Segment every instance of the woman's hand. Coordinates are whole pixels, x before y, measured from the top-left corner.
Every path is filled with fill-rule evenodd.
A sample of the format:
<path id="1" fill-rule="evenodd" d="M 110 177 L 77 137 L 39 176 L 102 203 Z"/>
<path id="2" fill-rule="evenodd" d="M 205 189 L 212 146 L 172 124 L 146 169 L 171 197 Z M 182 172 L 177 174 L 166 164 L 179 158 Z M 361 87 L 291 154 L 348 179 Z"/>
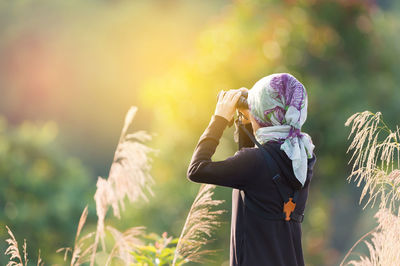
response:
<path id="1" fill-rule="evenodd" d="M 226 92 L 222 90 L 219 95 L 218 100 L 216 107 L 215 114 L 223 117 L 229 121 L 231 121 L 234 115 L 234 114 L 236 107 L 237 102 L 241 94 L 241 90 L 240 89 L 238 90 L 230 90 Z"/>

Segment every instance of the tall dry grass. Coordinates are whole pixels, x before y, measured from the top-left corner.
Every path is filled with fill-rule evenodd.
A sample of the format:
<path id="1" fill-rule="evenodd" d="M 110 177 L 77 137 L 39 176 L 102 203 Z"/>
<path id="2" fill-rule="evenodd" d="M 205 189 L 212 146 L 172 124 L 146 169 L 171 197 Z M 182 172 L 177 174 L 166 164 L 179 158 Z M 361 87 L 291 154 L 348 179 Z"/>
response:
<path id="1" fill-rule="evenodd" d="M 202 184 L 198 193 L 191 207 L 178 242 L 175 255 L 172 264 L 175 265 L 178 258 L 180 258 L 187 262 L 196 262 L 203 263 L 207 262 L 206 255 L 216 252 L 213 250 L 202 250 L 203 246 L 208 243 L 212 233 L 221 223 L 219 220 L 221 214 L 225 212 L 224 210 L 212 210 L 213 207 L 220 205 L 224 201 L 220 200 L 213 200 L 212 198 L 215 187 L 214 185 L 206 185 Z"/>
<path id="2" fill-rule="evenodd" d="M 26 239 L 24 239 L 24 243 L 22 247 L 22 252 L 23 256 L 21 256 L 21 255 L 18 243 L 12 232 L 8 226 L 6 226 L 7 231 L 10 237 L 10 238 L 6 239 L 6 241 L 9 245 L 5 252 L 5 255 L 9 255 L 10 257 L 9 261 L 6 266 L 27 266 L 28 264 L 28 257 Z M 39 251 L 37 263 L 37 266 L 40 266 L 44 264 L 41 258 L 40 253 L 40 249 Z"/>
<path id="3" fill-rule="evenodd" d="M 64 261 L 69 261 L 70 266 L 77 266 L 87 263 L 95 265 L 98 252 L 98 246 L 100 242 L 104 253 L 108 254 L 104 265 L 112 265 L 114 260 L 118 260 L 124 265 L 130 265 L 135 263 L 134 252 L 143 245 L 141 238 L 144 233 L 145 227 L 141 226 L 130 228 L 124 232 L 110 226 L 105 226 L 105 219 L 108 211 L 111 207 L 114 216 L 120 218 L 121 213 L 125 208 L 124 202 L 127 198 L 131 203 L 140 200 L 148 201 L 148 195 L 153 195 L 151 188 L 154 182 L 150 173 L 152 160 L 149 154 L 156 154 L 160 151 L 148 147 L 143 143 L 153 138 L 143 130 L 131 134 L 127 133 L 137 111 L 137 107 L 132 107 L 125 116 L 125 121 L 107 179 L 99 177 L 97 183 L 97 187 L 94 197 L 96 205 L 96 212 L 98 217 L 96 231 L 90 232 L 83 236 L 81 234 L 88 215 L 87 205 L 83 211 L 79 221 L 73 247 L 60 248 L 56 252 L 64 252 Z M 191 261 L 201 262 L 205 255 L 214 252 L 210 250 L 203 250 L 202 247 L 207 243 L 214 229 L 220 225 L 218 218 L 224 211 L 211 209 L 224 201 L 212 200 L 214 185 L 202 185 L 190 210 L 177 245 L 175 255 L 169 264 L 180 264 Z M 5 253 L 11 257 L 7 266 L 23 266 L 27 265 L 26 241 L 24 241 L 22 257 L 16 240 L 10 229 L 7 227 L 10 237 L 6 240 L 9 246 Z M 112 237 L 115 242 L 108 253 L 104 240 L 107 231 Z M 38 265 L 43 265 L 39 252 Z"/>
<path id="4" fill-rule="evenodd" d="M 110 168 L 109 175 L 107 179 L 99 177 L 97 183 L 97 189 L 94 197 L 96 204 L 96 211 L 98 218 L 97 227 L 90 265 L 94 265 L 95 257 L 99 240 L 101 240 L 103 250 L 106 251 L 106 247 L 104 241 L 105 230 L 104 225 L 104 221 L 108 208 L 112 208 L 114 216 L 120 218 L 120 211 L 125 209 L 124 202 L 126 197 L 131 203 L 139 199 L 148 200 L 146 192 L 152 194 L 151 186 L 154 182 L 150 174 L 151 164 L 152 160 L 148 153 L 157 153 L 159 151 L 146 146 L 143 142 L 151 140 L 151 136 L 144 131 L 138 131 L 132 134 L 127 134 L 128 129 L 132 122 L 137 111 L 137 107 L 131 107 L 126 116 L 125 121 L 114 156 L 112 164 Z"/>
<path id="5" fill-rule="evenodd" d="M 70 266 L 77 266 L 89 261 L 91 252 L 93 249 L 93 243 L 87 244 L 87 240 L 91 238 L 94 234 L 94 232 L 91 232 L 84 236 L 80 238 L 80 234 L 86 221 L 88 213 L 88 208 L 87 205 L 81 215 L 78 225 L 73 248 L 69 247 L 61 248 L 56 251 L 57 253 L 64 252 L 64 261 L 67 261 L 68 253 L 72 253 L 71 254 Z"/>
<path id="6" fill-rule="evenodd" d="M 365 198 L 367 199 L 364 209 L 369 203 L 373 206 L 379 198 L 379 208 L 387 208 L 394 211 L 400 196 L 400 184 L 399 157 L 400 152 L 399 139 L 399 128 L 393 131 L 382 121 L 380 112 L 375 114 L 367 111 L 361 113 L 357 113 L 350 117 L 344 125 L 348 126 L 352 124 L 351 132 L 349 138 L 354 134 L 352 142 L 348 149 L 348 153 L 353 149 L 353 153 L 349 163 L 353 163 L 352 171 L 348 180 L 354 180 L 359 187 L 364 181 L 360 202 Z"/>
<path id="7" fill-rule="evenodd" d="M 356 245 L 362 242 L 368 247 L 369 255 L 358 255 L 358 259 L 351 260 L 347 265 L 353 265 L 357 266 L 362 265 L 399 265 L 400 255 L 398 251 L 400 248 L 400 211 L 399 207 L 400 189 L 400 179 L 399 162 L 400 146 L 398 141 L 400 136 L 399 126 L 393 132 L 382 119 L 381 113 L 372 113 L 366 110 L 365 112 L 357 113 L 350 117 L 345 124 L 347 126 L 352 125 L 349 137 L 354 136 L 347 152 L 352 151 L 352 156 L 349 163 L 353 163 L 352 171 L 348 179 L 349 181 L 353 180 L 358 186 L 364 186 L 360 198 L 360 204 L 364 198 L 366 201 L 364 208 L 368 205 L 374 206 L 377 201 L 379 201 L 379 210 L 375 216 L 379 225 L 363 237 L 353 246 L 343 259 L 341 265 L 345 265 L 345 262 L 352 252 Z"/>

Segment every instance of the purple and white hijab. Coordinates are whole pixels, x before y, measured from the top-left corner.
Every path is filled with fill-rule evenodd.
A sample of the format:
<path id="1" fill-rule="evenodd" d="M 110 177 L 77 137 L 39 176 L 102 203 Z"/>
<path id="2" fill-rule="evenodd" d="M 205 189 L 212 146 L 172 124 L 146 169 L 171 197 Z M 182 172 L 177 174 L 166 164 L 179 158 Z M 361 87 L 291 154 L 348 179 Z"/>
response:
<path id="1" fill-rule="evenodd" d="M 250 112 L 261 127 L 255 133 L 255 138 L 262 144 L 272 140 L 278 141 L 282 142 L 281 148 L 292 161 L 293 170 L 296 177 L 303 186 L 305 182 L 307 174 L 307 159 L 312 157 L 314 146 L 310 137 L 307 133 L 301 132 L 301 127 L 305 122 L 307 115 L 307 105 L 308 103 L 306 89 L 295 77 L 287 73 L 277 73 L 265 77 L 256 82 L 254 86 L 248 91 L 248 103 Z"/>

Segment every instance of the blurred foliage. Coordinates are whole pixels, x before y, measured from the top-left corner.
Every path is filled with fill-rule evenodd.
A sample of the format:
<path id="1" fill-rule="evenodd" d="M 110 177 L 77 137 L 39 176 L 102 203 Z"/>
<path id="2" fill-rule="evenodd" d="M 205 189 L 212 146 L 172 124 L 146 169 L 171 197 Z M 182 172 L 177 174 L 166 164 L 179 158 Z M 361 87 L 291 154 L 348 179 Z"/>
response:
<path id="1" fill-rule="evenodd" d="M 0 174 L 1 178 L 0 195 L 0 206 L 2 210 L 0 214 L 1 239 L 5 240 L 7 233 L 4 225 L 8 225 L 12 229 L 17 239 L 21 244 L 23 237 L 29 241 L 28 252 L 35 262 L 39 248 L 42 256 L 48 261 L 56 261 L 55 250 L 73 242 L 76 223 L 88 199 L 88 191 L 93 193 L 94 189 L 89 179 L 89 172 L 77 159 L 66 156 L 59 152 L 53 141 L 58 131 L 55 123 L 49 122 L 42 125 L 38 125 L 27 122 L 15 129 L 9 128 L 4 118 L 0 118 Z M 5 250 L 6 245 L 5 241 L 0 241 L 0 250 Z M 6 265 L 7 257 L 1 256 L 0 261 L 2 265 Z"/>
<path id="2" fill-rule="evenodd" d="M 155 1 L 27 1 L 0 1 L 0 85 L 2 92 L 0 111 L 15 125 L 26 119 L 51 119 L 59 123 L 61 144 L 68 153 L 78 156 L 100 176 L 106 176 L 118 136 L 123 114 L 130 105 L 137 105 L 139 109 L 135 127 L 158 134 L 151 145 L 161 151 L 154 163 L 152 173 L 156 181 L 155 196 L 149 204 L 138 204 L 126 210 L 121 220 L 113 219 L 112 223 L 119 228 L 145 224 L 149 231 L 179 233 L 198 186 L 185 180 L 186 172 L 194 147 L 214 111 L 217 91 L 245 86 L 251 88 L 256 81 L 271 73 L 288 72 L 297 77 L 307 88 L 309 100 L 308 119 L 303 129 L 311 135 L 316 146 L 317 162 L 303 225 L 303 248 L 307 265 L 336 265 L 343 255 L 374 221 L 370 216 L 361 217 L 358 205 L 359 191 L 345 182 L 350 171 L 345 154 L 347 133 L 344 123 L 351 114 L 366 109 L 382 112 L 391 127 L 398 118 L 400 70 L 397 60 L 400 54 L 399 35 L 400 24 L 398 3 L 394 1 L 292 0 L 185 1 L 181 0 Z M 54 238 L 61 237 L 44 228 L 53 220 L 52 216 L 45 216 L 40 230 L 48 232 L 40 245 L 32 242 L 29 235 L 32 231 L 24 230 L 22 225 L 13 222 L 9 224 L 18 237 L 26 237 L 33 248 L 59 246 Z M 218 233 L 211 248 L 223 249 L 215 265 L 226 263 L 229 258 L 229 214 L 225 216 L 226 224 Z M 237 148 L 233 140 L 233 128 L 225 131 L 213 160 L 222 160 L 234 154 Z M 39 176 L 32 186 L 45 186 L 31 198 L 37 199 L 55 189 L 57 185 L 41 182 Z M 219 188 L 216 192 L 215 199 L 230 199 L 231 189 Z M 70 197 L 70 204 L 81 210 L 86 201 Z M 76 219 L 66 219 L 71 223 L 63 228 L 73 234 Z M 21 165 L 31 165 L 34 160 L 27 160 Z M 17 186 L 13 182 L 2 189 Z M 79 172 L 82 166 L 69 170 Z M 92 191 L 81 194 L 93 195 Z M 224 208 L 229 209 L 229 200 Z"/>

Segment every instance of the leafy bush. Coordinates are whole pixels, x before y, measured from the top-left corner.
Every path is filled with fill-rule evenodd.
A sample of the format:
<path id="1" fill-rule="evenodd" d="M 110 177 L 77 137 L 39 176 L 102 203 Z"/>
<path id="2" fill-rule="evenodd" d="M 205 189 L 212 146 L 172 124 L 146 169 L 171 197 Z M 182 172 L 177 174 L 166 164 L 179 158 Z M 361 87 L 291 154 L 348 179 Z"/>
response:
<path id="1" fill-rule="evenodd" d="M 72 242 L 75 227 L 71 220 L 79 216 L 89 198 L 89 194 L 92 189 L 88 171 L 77 159 L 68 157 L 57 151 L 54 142 L 57 132 L 56 124 L 50 122 L 42 124 L 37 124 L 26 122 L 16 128 L 9 127 L 4 119 L 0 117 L 0 178 L 1 182 L 0 191 L 0 225 L 9 224 L 16 235 L 22 235 L 30 241 L 27 250 L 30 254 L 37 254 L 37 250 L 32 247 L 43 246 L 42 255 L 48 258 L 55 257 L 55 243 Z M 0 264 L 5 265 L 6 261 L 3 255 L 0 259 Z M 1 250 L 5 250 L 6 246 L 3 241 L 0 245 Z M 6 233 L 2 229 L 0 235 L 4 240 Z"/>
<path id="2" fill-rule="evenodd" d="M 133 263 L 133 266 L 159 265 L 161 266 L 172 265 L 174 258 L 176 250 L 176 245 L 180 239 L 178 238 L 167 237 L 167 233 L 165 232 L 160 236 L 154 233 L 143 236 L 147 239 L 152 241 L 146 245 L 136 247 L 136 250 L 132 253 L 137 263 Z M 176 261 L 175 265 L 178 266 L 183 264 L 184 260 L 180 259 Z"/>

